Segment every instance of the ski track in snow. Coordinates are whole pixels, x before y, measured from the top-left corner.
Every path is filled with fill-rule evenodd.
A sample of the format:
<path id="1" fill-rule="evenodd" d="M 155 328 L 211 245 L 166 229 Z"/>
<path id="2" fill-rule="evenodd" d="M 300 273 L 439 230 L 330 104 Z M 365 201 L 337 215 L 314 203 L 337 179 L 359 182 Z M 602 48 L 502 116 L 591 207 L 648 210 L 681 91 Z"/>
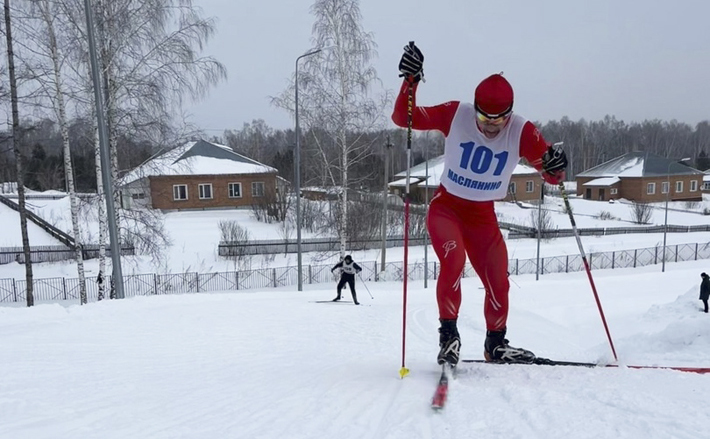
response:
<path id="1" fill-rule="evenodd" d="M 412 373 L 401 380 L 402 285 L 398 283 L 367 283 L 375 299 L 362 298 L 369 307 L 323 305 L 310 302 L 331 297 L 332 286 L 308 285 L 304 293 L 286 288 L 259 291 L 132 298 L 83 306 L 50 304 L 30 308 L 0 307 L 0 438 L 44 439 L 55 438 L 115 438 L 362 439 L 555 438 L 701 439 L 710 421 L 706 408 L 710 387 L 710 376 L 666 370 L 460 364 L 457 379 L 451 380 L 447 406 L 440 412 L 431 411 L 430 403 L 441 368 L 436 365 L 438 326 L 434 283 L 426 290 L 416 283 L 409 284 L 406 365 Z M 706 261 L 672 265 L 666 274 L 654 267 L 594 272 L 621 364 L 710 366 L 710 319 L 698 310 L 696 278 Z M 583 361 L 610 360 L 611 354 L 585 273 L 545 275 L 540 281 L 521 276 L 512 292 L 508 335 L 512 343 L 553 359 Z M 481 358 L 485 331 L 482 314 L 483 293 L 476 278 L 463 280 L 463 302 L 459 325 L 462 341 L 462 358 Z"/>

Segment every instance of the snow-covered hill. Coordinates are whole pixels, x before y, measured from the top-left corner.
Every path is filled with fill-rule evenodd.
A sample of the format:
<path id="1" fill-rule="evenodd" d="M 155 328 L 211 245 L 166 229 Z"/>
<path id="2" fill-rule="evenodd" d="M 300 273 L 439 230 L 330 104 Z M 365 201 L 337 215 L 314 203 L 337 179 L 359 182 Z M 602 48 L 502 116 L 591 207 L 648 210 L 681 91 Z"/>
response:
<path id="1" fill-rule="evenodd" d="M 698 439 L 707 436 L 710 376 L 663 370 L 601 369 L 473 364 L 460 366 L 459 377 L 451 385 L 448 407 L 434 414 L 428 406 L 439 372 L 436 363 L 438 328 L 434 286 L 424 289 L 421 282 L 409 282 L 406 364 L 411 375 L 401 380 L 402 284 L 398 283 L 356 283 L 363 306 L 313 302 L 333 298 L 335 285 L 308 285 L 303 293 L 290 289 L 134 298 L 82 306 L 53 304 L 26 308 L 0 308 L 0 437 L 29 439 L 70 438 L 134 439 L 187 438 L 291 439 L 544 438 Z M 710 366 L 710 315 L 700 312 L 697 297 L 699 273 L 710 269 L 707 261 L 668 264 L 665 274 L 656 266 L 634 269 L 595 271 L 595 279 L 621 365 Z M 518 277 L 511 286 L 510 343 L 556 359 L 610 362 L 612 356 L 585 273 Z M 460 324 L 463 358 L 481 358 L 484 333 L 481 286 L 476 278 L 466 278 Z"/>

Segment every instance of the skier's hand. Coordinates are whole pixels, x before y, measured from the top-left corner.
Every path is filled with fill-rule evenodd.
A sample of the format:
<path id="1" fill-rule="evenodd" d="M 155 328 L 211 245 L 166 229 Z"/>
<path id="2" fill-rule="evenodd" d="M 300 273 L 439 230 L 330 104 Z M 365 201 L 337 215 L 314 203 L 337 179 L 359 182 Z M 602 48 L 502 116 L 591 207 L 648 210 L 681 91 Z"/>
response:
<path id="1" fill-rule="evenodd" d="M 404 47 L 404 54 L 403 54 L 399 64 L 400 77 L 404 77 L 408 81 L 413 84 L 422 80 L 424 76 L 423 71 L 423 65 L 424 57 L 419 48 L 415 45 L 413 41 L 410 41 L 408 45 Z"/>
<path id="2" fill-rule="evenodd" d="M 542 157 L 542 167 L 545 172 L 553 175 L 559 171 L 564 171 L 568 164 L 568 160 L 564 151 L 559 145 L 554 145 L 549 147 Z"/>

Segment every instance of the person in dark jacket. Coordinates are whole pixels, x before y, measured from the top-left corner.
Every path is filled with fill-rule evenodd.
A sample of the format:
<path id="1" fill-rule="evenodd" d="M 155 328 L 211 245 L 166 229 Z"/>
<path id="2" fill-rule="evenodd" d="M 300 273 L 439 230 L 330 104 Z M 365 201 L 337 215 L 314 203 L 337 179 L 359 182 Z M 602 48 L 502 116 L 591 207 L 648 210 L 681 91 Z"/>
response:
<path id="1" fill-rule="evenodd" d="M 355 287 L 355 274 L 362 271 L 361 267 L 356 263 L 355 263 L 350 255 L 346 255 L 344 260 L 335 265 L 331 270 L 332 273 L 337 269 L 341 269 L 341 277 L 337 287 L 337 297 L 332 301 L 336 302 L 341 300 L 341 291 L 347 282 L 349 286 L 355 306 L 359 304 L 356 294 Z"/>
<path id="2" fill-rule="evenodd" d="M 700 291 L 699 300 L 703 301 L 704 307 L 704 312 L 708 314 L 708 300 L 710 297 L 710 277 L 704 271 L 701 275 L 702 281 L 700 287 Z"/>

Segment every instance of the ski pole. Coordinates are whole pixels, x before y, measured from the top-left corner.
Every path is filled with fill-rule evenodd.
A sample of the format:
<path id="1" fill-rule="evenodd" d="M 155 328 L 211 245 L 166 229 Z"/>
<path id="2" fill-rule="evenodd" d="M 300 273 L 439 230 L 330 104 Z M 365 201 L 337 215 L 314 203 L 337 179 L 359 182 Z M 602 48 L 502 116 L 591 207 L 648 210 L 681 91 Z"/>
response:
<path id="1" fill-rule="evenodd" d="M 595 298 L 606 333 L 615 361 L 618 361 L 618 359 L 602 307 L 591 272 L 589 264 L 586 257 L 576 225 L 568 197 L 563 182 L 560 182 L 558 186 L 562 195 L 564 202 L 572 227 L 587 275 Z"/>
<path id="2" fill-rule="evenodd" d="M 365 283 L 365 282 L 362 277 L 360 273 L 358 273 L 358 275 L 360 278 L 363 285 L 366 289 L 372 300 L 373 299 L 374 301 L 374 298 L 371 293 L 369 289 Z"/>
<path id="3" fill-rule="evenodd" d="M 409 81 L 407 107 L 407 156 L 405 192 L 404 227 L 404 235 L 403 288 L 403 299 L 402 354 L 402 363 L 400 371 L 400 377 L 403 378 L 409 374 L 409 370 L 405 366 L 406 338 L 407 289 L 408 271 L 408 244 L 409 222 L 409 210 L 410 206 L 409 193 L 411 154 L 412 132 L 413 98 L 413 78 Z M 414 45 L 412 40 L 409 45 Z"/>

